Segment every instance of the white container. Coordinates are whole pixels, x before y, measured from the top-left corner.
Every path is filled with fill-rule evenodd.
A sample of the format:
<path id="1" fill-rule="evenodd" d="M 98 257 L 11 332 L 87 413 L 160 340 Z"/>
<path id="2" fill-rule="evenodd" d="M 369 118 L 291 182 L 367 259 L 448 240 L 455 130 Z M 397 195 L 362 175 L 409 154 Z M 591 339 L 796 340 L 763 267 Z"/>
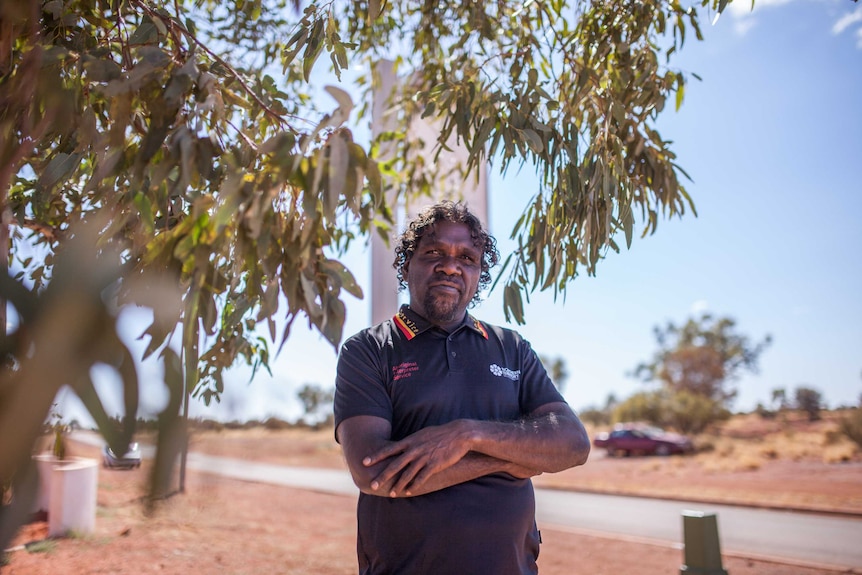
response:
<path id="1" fill-rule="evenodd" d="M 52 469 L 58 462 L 57 458 L 49 452 L 32 456 L 36 464 L 39 478 L 39 484 L 37 493 L 33 504 L 32 513 L 45 512 L 46 514 L 49 510 L 49 506 L 51 490 L 51 485 Z"/>
<path id="2" fill-rule="evenodd" d="M 89 458 L 71 458 L 61 461 L 55 460 L 50 473 L 50 499 L 48 507 L 48 520 L 49 536 L 61 536 L 73 531 L 77 534 L 89 534 L 94 531 L 96 510 L 98 479 L 98 460 Z"/>

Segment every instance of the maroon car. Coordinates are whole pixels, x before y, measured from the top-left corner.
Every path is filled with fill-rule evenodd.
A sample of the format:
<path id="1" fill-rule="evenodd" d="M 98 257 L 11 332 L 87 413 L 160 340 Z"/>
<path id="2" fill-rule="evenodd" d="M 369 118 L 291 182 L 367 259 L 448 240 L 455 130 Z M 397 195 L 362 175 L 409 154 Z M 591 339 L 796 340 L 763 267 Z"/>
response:
<path id="1" fill-rule="evenodd" d="M 622 424 L 617 426 L 609 433 L 598 433 L 592 443 L 597 447 L 607 449 L 609 455 L 616 455 L 649 454 L 660 455 L 681 454 L 693 451 L 694 447 L 692 441 L 687 437 L 677 434 L 668 432 L 656 427 L 642 425 Z"/>

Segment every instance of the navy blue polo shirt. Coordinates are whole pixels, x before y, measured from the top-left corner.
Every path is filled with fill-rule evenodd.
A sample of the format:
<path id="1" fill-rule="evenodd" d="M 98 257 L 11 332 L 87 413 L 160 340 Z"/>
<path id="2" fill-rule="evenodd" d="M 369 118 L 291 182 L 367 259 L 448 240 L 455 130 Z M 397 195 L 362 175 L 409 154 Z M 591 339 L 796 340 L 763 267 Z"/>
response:
<path id="1" fill-rule="evenodd" d="M 350 337 L 343 345 L 339 355 L 334 406 L 336 427 L 350 417 L 365 415 L 381 417 L 391 422 L 394 441 L 423 428 L 462 418 L 511 422 L 527 415 L 544 404 L 564 401 L 528 342 L 512 330 L 486 324 L 465 313 L 464 321 L 450 333 L 437 328 L 404 305 L 395 317 Z M 501 575 L 535 573 L 539 546 L 532 481 L 496 473 L 418 497 L 393 499 L 360 493 L 358 508 L 358 550 L 360 573 L 377 575 L 401 573 L 494 574 Z"/>

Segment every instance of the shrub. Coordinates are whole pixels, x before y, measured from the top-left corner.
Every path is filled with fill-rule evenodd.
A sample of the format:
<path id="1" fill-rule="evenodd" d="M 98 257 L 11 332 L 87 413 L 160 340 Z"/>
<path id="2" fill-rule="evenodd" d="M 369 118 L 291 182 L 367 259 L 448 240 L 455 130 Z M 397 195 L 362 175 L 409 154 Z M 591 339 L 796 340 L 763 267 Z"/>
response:
<path id="1" fill-rule="evenodd" d="M 823 451 L 822 458 L 822 462 L 829 464 L 845 463 L 853 460 L 855 449 L 853 444 L 845 443 L 838 445 L 831 445 Z"/>
<path id="2" fill-rule="evenodd" d="M 770 420 L 776 418 L 776 412 L 772 411 L 765 407 L 762 403 L 758 403 L 756 407 L 755 412 L 761 419 L 765 419 Z"/>
<path id="3" fill-rule="evenodd" d="M 614 409 L 612 415 L 612 423 L 632 421 L 643 421 L 658 425 L 662 425 L 661 408 L 661 393 L 657 391 L 653 392 L 645 392 L 637 393 L 617 405 Z"/>
<path id="4" fill-rule="evenodd" d="M 822 394 L 818 391 L 812 388 L 804 387 L 798 387 L 795 393 L 797 408 L 803 411 L 807 414 L 809 421 L 816 421 L 820 419 L 820 413 L 822 406 Z"/>
<path id="5" fill-rule="evenodd" d="M 857 408 L 851 410 L 839 420 L 839 431 L 856 444 L 857 446 L 862 447 L 862 409 Z"/>
<path id="6" fill-rule="evenodd" d="M 839 429 L 829 429 L 824 432 L 823 445 L 826 446 L 830 446 L 838 444 L 844 440 L 845 436 Z"/>
<path id="7" fill-rule="evenodd" d="M 665 389 L 656 391 L 637 393 L 615 407 L 612 416 L 613 422 L 634 421 L 645 421 L 659 426 L 672 428 L 687 434 L 697 434 L 703 431 L 711 424 L 728 418 L 730 414 L 719 402 L 702 395 L 686 391 L 673 392 Z"/>
<path id="8" fill-rule="evenodd" d="M 662 409 L 666 423 L 683 433 L 692 434 L 699 434 L 714 422 L 727 419 L 730 414 L 719 402 L 705 396 L 686 391 L 680 391 L 665 397 Z"/>
<path id="9" fill-rule="evenodd" d="M 294 426 L 291 423 L 275 417 L 270 417 L 264 421 L 263 425 L 264 429 L 276 431 L 282 430 L 289 429 Z"/>
<path id="10" fill-rule="evenodd" d="M 610 413 L 606 410 L 595 408 L 587 408 L 578 413 L 579 418 L 585 423 L 591 424 L 595 426 L 603 426 L 609 424 L 611 418 Z"/>
<path id="11" fill-rule="evenodd" d="M 766 446 L 760 450 L 760 455 L 766 459 L 774 460 L 779 458 L 779 454 L 777 449 L 773 446 Z"/>

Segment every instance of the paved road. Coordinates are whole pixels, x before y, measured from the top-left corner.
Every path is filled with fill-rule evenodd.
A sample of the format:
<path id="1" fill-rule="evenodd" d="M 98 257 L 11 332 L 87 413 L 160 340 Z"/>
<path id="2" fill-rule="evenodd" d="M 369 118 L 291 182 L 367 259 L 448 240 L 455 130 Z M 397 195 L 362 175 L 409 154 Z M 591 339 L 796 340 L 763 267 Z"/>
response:
<path id="1" fill-rule="evenodd" d="M 717 515 L 722 551 L 745 556 L 784 560 L 802 564 L 833 566 L 838 570 L 862 567 L 862 519 L 814 514 L 630 497 L 602 495 L 555 490 L 537 489 L 537 520 L 544 525 L 595 533 L 633 537 L 663 544 L 680 546 L 683 539 L 681 514 L 688 509 Z M 358 493 L 347 472 L 339 470 L 287 467 L 191 453 L 188 460 L 189 468 L 244 480 L 261 481 L 288 486 L 349 495 Z"/>
<path id="2" fill-rule="evenodd" d="M 784 561 L 796 564 L 831 567 L 837 570 L 862 569 L 862 519 L 829 515 L 757 509 L 743 507 L 594 494 L 543 489 L 536 489 L 537 519 L 542 526 L 638 539 L 665 545 L 681 546 L 683 538 L 682 527 L 682 512 L 688 510 L 717 514 L 722 553 Z M 265 482 L 293 487 L 354 496 L 358 493 L 347 471 L 284 466 L 190 453 L 187 462 L 189 468 L 243 480 Z M 150 456 L 146 449 L 143 456 Z"/>
<path id="3" fill-rule="evenodd" d="M 791 512 L 699 503 L 537 489 L 537 519 L 541 522 L 593 532 L 616 534 L 667 544 L 681 544 L 683 539 L 682 514 L 685 510 L 716 514 L 722 552 L 753 558 L 778 559 L 800 564 L 811 564 L 843 570 L 850 568 L 862 569 L 862 519 L 810 513 Z"/>

